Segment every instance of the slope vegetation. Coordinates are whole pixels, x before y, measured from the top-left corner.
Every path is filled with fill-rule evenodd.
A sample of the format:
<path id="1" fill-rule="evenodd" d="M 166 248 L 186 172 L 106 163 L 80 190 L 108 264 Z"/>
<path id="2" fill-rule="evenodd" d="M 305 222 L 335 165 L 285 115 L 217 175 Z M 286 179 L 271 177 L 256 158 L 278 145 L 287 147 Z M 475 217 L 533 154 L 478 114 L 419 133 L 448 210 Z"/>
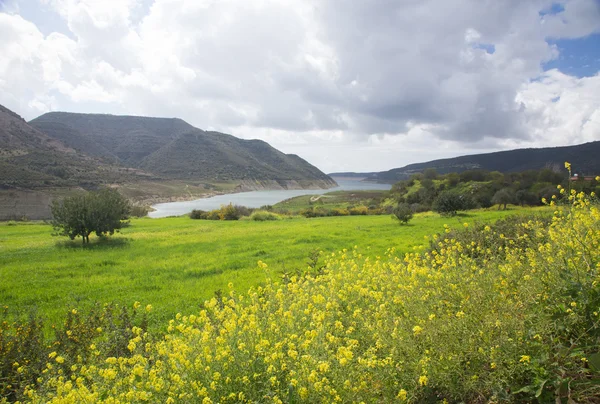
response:
<path id="1" fill-rule="evenodd" d="M 412 164 L 382 172 L 370 173 L 344 173 L 348 175 L 359 175 L 371 180 L 392 183 L 409 178 L 412 174 L 419 173 L 431 168 L 442 174 L 477 169 L 483 169 L 489 171 L 497 171 L 505 173 L 549 168 L 553 169 L 562 167 L 564 161 L 573 161 L 578 163 L 573 165 L 574 172 L 584 175 L 597 175 L 600 171 L 600 140 L 579 145 L 562 147 L 520 149 L 483 154 L 469 155 L 420 163 Z M 338 176 L 335 172 L 332 176 Z"/>
<path id="2" fill-rule="evenodd" d="M 109 183 L 120 179 L 125 180 L 132 176 L 125 170 L 119 167 L 109 165 L 95 158 L 78 152 L 72 147 L 64 143 L 62 139 L 56 138 L 33 127 L 12 111 L 0 106 L 0 170 L 3 174 L 0 178 L 0 188 L 21 188 L 30 189 L 37 188 L 81 186 L 86 187 L 94 187 L 102 183 Z"/>
<path id="3" fill-rule="evenodd" d="M 31 121 L 31 125 L 72 147 L 92 156 L 110 158 L 127 167 L 140 168 L 165 178 L 210 181 L 274 181 L 284 186 L 290 181 L 295 181 L 300 186 L 316 186 L 326 188 L 336 185 L 332 179 L 296 155 L 286 155 L 260 140 L 244 140 L 223 133 L 203 131 L 190 125 L 181 119 L 171 118 L 158 118 L 53 112 L 41 116 Z"/>

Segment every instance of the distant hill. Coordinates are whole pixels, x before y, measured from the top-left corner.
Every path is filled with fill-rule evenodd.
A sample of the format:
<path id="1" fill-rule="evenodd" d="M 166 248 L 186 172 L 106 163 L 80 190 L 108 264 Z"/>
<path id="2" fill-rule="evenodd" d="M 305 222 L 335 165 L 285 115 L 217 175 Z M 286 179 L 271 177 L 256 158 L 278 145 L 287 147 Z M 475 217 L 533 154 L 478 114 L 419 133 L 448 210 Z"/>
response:
<path id="1" fill-rule="evenodd" d="M 90 156 L 80 153 L 60 140 L 49 135 L 31 126 L 17 114 L 0 105 L 0 173 L 0 188 L 20 188 L 24 189 L 79 186 L 92 187 L 119 179 L 129 179 L 133 176 L 122 168 L 110 165 Z"/>
<path id="2" fill-rule="evenodd" d="M 373 181 L 392 183 L 409 178 L 413 174 L 421 172 L 429 168 L 433 168 L 440 174 L 477 169 L 482 169 L 490 171 L 509 172 L 519 172 L 528 170 L 548 168 L 555 169 L 564 169 L 564 162 L 568 161 L 572 163 L 573 172 L 582 175 L 600 175 L 600 140 L 579 145 L 573 146 L 542 148 L 531 148 L 472 155 L 463 156 L 407 165 L 403 167 L 375 173 L 332 173 L 328 175 L 335 177 L 351 175 Z"/>
<path id="3" fill-rule="evenodd" d="M 317 187 L 328 188 L 336 185 L 335 181 L 298 156 L 284 154 L 263 141 L 240 139 L 228 134 L 200 130 L 180 119 L 54 112 L 43 115 L 31 121 L 31 125 L 68 146 L 88 155 L 114 162 L 127 167 L 137 168 L 170 179 L 218 182 L 227 181 L 273 181 L 285 187 L 291 180 L 303 187 Z"/>

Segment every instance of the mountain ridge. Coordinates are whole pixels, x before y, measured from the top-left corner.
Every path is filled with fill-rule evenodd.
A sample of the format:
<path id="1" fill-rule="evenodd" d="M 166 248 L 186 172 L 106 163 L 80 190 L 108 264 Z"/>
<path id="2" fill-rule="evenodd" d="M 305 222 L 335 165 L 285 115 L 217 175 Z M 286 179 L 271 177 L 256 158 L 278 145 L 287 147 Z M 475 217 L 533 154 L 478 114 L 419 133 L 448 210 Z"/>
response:
<path id="1" fill-rule="evenodd" d="M 216 181 L 265 181 L 276 180 L 283 184 L 288 181 L 297 183 L 314 181 L 320 187 L 336 186 L 335 181 L 300 157 L 283 153 L 261 140 L 255 139 L 241 139 L 229 134 L 199 129 L 178 118 L 141 117 L 129 115 L 87 114 L 63 112 L 51 112 L 29 121 L 32 126 L 57 138 L 69 146 L 95 157 L 112 159 L 115 163 L 153 173 L 166 179 Z"/>
<path id="2" fill-rule="evenodd" d="M 358 172 L 334 173 L 328 173 L 333 177 L 351 176 L 364 178 L 366 180 L 392 183 L 409 178 L 412 175 L 431 168 L 435 169 L 440 174 L 477 169 L 507 173 L 525 171 L 535 169 L 550 168 L 555 170 L 564 168 L 564 162 L 569 161 L 572 165 L 573 173 L 578 173 L 582 175 L 600 175 L 600 141 L 593 141 L 577 145 L 537 148 L 525 148 L 478 154 L 466 155 L 411 164 L 401 167 L 379 172 L 362 173 Z"/>

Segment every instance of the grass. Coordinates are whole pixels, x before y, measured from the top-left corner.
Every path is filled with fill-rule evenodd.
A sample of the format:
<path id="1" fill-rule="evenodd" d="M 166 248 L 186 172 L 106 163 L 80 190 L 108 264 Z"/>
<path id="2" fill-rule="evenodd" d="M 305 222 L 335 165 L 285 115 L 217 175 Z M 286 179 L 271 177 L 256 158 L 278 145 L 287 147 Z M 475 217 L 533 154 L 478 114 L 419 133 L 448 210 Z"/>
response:
<path id="1" fill-rule="evenodd" d="M 202 309 L 176 316 L 167 323 L 166 334 L 146 331 L 143 320 L 132 327 L 126 318 L 115 326 L 113 310 L 86 317 L 72 310 L 55 344 L 44 345 L 36 323 L 17 324 L 3 333 L 9 343 L 0 352 L 7 397 L 29 402 L 251 402 L 296 403 L 300 402 L 495 403 L 596 403 L 600 393 L 600 295 L 598 291 L 598 263 L 600 259 L 600 212 L 596 198 L 570 193 L 567 205 L 551 203 L 554 214 L 513 218 L 491 225 L 480 223 L 456 232 L 448 229 L 437 239 L 435 251 L 404 254 L 391 248 L 375 260 L 361 248 L 346 249 L 330 255 L 323 272 L 289 277 L 245 291 L 228 290 L 206 302 Z M 416 234 L 406 225 L 403 240 Z M 480 215 L 460 216 L 459 223 Z M 422 220 L 439 218 L 423 214 Z"/>
<path id="2" fill-rule="evenodd" d="M 328 209 L 343 208 L 350 206 L 358 206 L 363 205 L 368 206 L 372 204 L 379 205 L 381 199 L 387 195 L 389 191 L 379 190 L 363 190 L 361 191 L 339 191 L 331 192 L 320 195 L 306 195 L 290 198 L 274 205 L 273 208 L 278 209 L 288 210 L 292 212 L 297 212 L 304 209 L 315 207 L 323 207 Z"/>
<path id="3" fill-rule="evenodd" d="M 444 224 L 459 228 L 464 222 L 493 221 L 522 210 L 516 209 L 507 211 L 474 211 L 461 217 L 444 218 L 432 213 L 418 214 L 408 226 L 401 226 L 389 216 L 330 217 L 309 219 L 297 218 L 267 222 L 242 221 L 222 222 L 191 220 L 186 217 L 158 219 L 136 219 L 119 234 L 107 239 L 92 239 L 90 247 L 82 247 L 81 242 L 51 236 L 51 226 L 39 223 L 16 225 L 0 224 L 0 306 L 7 306 L 12 316 L 23 316 L 33 312 L 40 315 L 50 324 L 61 321 L 66 311 L 73 307 L 84 309 L 98 302 L 113 302 L 130 305 L 135 301 L 152 304 L 155 308 L 153 317 L 157 324 L 163 324 L 177 312 L 192 313 L 218 290 L 226 290 L 229 282 L 233 283 L 236 290 L 245 291 L 250 287 L 264 282 L 267 277 L 277 277 L 285 271 L 305 269 L 311 251 L 318 249 L 327 254 L 357 245 L 369 256 L 383 255 L 389 247 L 407 253 L 426 244 L 424 236 L 443 231 Z M 259 260 L 269 263 L 269 270 L 265 271 L 256 265 Z"/>

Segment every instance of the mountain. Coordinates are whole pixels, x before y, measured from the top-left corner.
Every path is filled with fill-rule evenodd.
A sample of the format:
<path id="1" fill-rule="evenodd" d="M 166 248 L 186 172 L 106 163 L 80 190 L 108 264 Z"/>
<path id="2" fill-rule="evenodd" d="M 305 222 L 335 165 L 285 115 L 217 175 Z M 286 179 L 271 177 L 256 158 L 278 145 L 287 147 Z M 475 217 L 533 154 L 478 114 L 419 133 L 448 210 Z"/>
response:
<path id="1" fill-rule="evenodd" d="M 435 160 L 422 163 L 411 164 L 403 167 L 375 173 L 331 173 L 330 176 L 337 177 L 345 175 L 363 176 L 366 180 L 392 183 L 409 178 L 413 174 L 432 168 L 440 174 L 452 172 L 460 172 L 475 169 L 481 169 L 489 171 L 510 172 L 519 172 L 528 170 L 548 168 L 555 169 L 563 169 L 565 160 L 571 162 L 573 172 L 582 175 L 600 175 L 600 140 L 579 145 L 559 147 L 518 149 L 514 150 L 462 156 L 452 158 Z"/>
<path id="2" fill-rule="evenodd" d="M 336 185 L 335 181 L 298 156 L 284 154 L 263 141 L 239 139 L 231 135 L 198 129 L 180 119 L 174 118 L 160 118 L 53 112 L 43 115 L 31 121 L 31 125 L 67 146 L 92 156 L 124 166 L 143 170 L 167 179 L 213 182 L 260 182 L 269 181 L 282 187 L 313 187 L 328 188 Z"/>
<path id="3" fill-rule="evenodd" d="M 0 105 L 0 173 L 0 188 L 18 188 L 23 189 L 82 186 L 93 188 L 100 184 L 131 177 L 124 169 L 109 165 L 93 157 L 80 153 L 60 140 L 49 135 L 33 127 L 18 115 L 4 107 Z"/>
<path id="4" fill-rule="evenodd" d="M 34 127 L 40 130 L 85 154 L 98 157 L 109 157 L 127 166 L 137 166 L 143 158 L 165 146 L 179 135 L 197 129 L 182 120 L 176 118 L 172 119 L 130 116 L 120 116 L 101 114 L 88 114 L 57 112 L 49 112 L 29 122 Z"/>

